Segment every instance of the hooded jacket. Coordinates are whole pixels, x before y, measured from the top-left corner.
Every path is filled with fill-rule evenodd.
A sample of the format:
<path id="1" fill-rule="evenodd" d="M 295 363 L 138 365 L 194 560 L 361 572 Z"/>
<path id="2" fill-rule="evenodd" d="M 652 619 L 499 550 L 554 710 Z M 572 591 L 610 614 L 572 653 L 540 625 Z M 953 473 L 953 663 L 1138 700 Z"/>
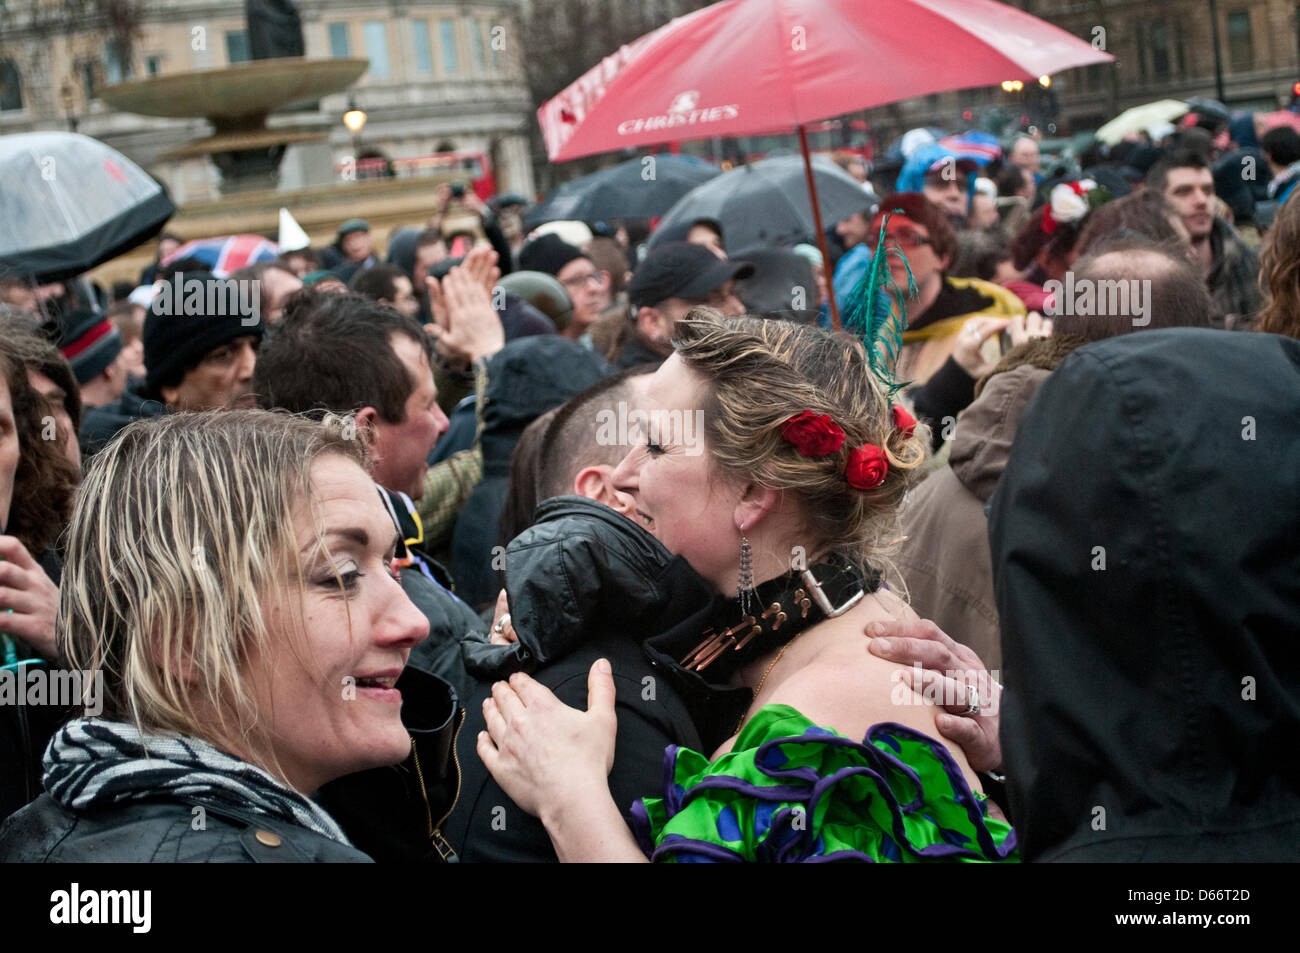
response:
<path id="1" fill-rule="evenodd" d="M 135 420 L 160 416 L 168 412 L 166 406 L 159 401 L 145 397 L 142 392 L 143 383 L 136 387 L 128 387 L 117 401 L 107 405 L 88 409 L 83 417 L 80 430 L 80 446 L 84 456 L 88 457 L 98 452 L 124 428 Z"/>
<path id="2" fill-rule="evenodd" d="M 570 399 L 609 374 L 613 368 L 602 358 L 574 341 L 554 335 L 540 335 L 509 342 L 491 359 L 488 369 L 488 383 L 482 410 L 483 428 L 480 442 L 483 456 L 483 476 L 460 510 L 452 542 L 451 570 L 462 599 L 473 607 L 494 602 L 500 589 L 499 564 L 491 552 L 500 541 L 500 517 L 508 491 L 511 456 L 525 428 L 538 416 Z"/>
<path id="3" fill-rule="evenodd" d="M 1300 540 L 1300 341 L 1267 334 L 1234 334 L 1202 329 L 1168 329 L 1104 340 L 1079 348 L 1044 382 L 1028 408 L 990 506 L 990 540 L 1005 671 L 1001 737 L 1012 812 L 1026 859 L 1089 861 L 1276 861 L 1300 858 Z"/>
<path id="4" fill-rule="evenodd" d="M 627 819 L 635 799 L 654 793 L 662 783 L 664 748 L 673 744 L 711 751 L 727 735 L 706 727 L 712 722 L 732 726 L 753 697 L 747 689 L 709 688 L 698 675 L 688 677 L 671 662 L 683 640 L 693 646 L 723 596 L 642 528 L 604 505 L 580 497 L 564 496 L 545 501 L 538 509 L 536 523 L 510 543 L 506 555 L 506 585 L 517 644 L 502 646 L 471 638 L 464 645 L 467 666 L 481 680 L 467 703 L 467 722 L 457 745 L 464 778 L 460 799 L 448 825 L 448 837 L 465 861 L 554 861 L 555 854 L 542 823 L 519 809 L 491 777 L 475 752 L 475 738 L 485 726 L 481 708 L 494 682 L 518 671 L 529 672 L 566 704 L 586 710 L 588 670 L 602 656 L 611 662 L 615 682 L 618 743 L 610 779 L 611 793 Z"/>

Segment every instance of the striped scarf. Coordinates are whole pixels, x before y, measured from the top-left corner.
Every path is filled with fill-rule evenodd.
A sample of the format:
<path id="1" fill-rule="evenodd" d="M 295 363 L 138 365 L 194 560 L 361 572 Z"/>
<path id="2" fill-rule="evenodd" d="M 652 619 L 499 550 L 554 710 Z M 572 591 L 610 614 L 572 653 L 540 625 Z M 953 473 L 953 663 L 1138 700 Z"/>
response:
<path id="1" fill-rule="evenodd" d="M 196 737 L 141 733 L 129 723 L 84 717 L 70 720 L 52 738 L 44 756 L 44 789 L 67 809 L 82 811 L 104 808 L 126 802 L 178 798 L 219 809 L 235 809 L 293 823 L 350 846 L 350 841 L 332 817 L 311 800 L 287 788 L 260 767 L 228 755 Z"/>

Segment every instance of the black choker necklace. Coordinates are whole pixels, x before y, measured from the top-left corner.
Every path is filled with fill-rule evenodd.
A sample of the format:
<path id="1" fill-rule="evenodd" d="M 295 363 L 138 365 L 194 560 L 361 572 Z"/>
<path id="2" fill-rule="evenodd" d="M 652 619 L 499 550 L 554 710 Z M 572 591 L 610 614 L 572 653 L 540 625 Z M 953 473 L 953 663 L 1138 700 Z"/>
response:
<path id="1" fill-rule="evenodd" d="M 707 673 L 707 680 L 714 683 L 725 680 L 741 666 L 789 642 L 802 631 L 826 619 L 845 614 L 878 586 L 878 575 L 864 582 L 860 574 L 843 558 L 833 556 L 804 570 L 795 570 L 759 585 L 751 596 L 752 612 L 743 615 L 739 605 L 731 600 L 713 616 L 699 643 L 677 661 L 686 672 Z"/>

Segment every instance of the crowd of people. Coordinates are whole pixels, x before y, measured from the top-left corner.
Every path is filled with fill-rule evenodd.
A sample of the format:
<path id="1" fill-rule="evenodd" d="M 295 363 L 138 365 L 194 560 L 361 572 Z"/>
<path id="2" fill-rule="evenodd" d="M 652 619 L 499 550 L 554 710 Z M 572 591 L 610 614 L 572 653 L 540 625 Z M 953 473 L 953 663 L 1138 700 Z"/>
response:
<path id="1" fill-rule="evenodd" d="M 390 231 L 381 254 L 364 219 L 341 222 L 333 243 L 216 276 L 164 232 L 153 265 L 105 309 L 86 281 L 0 283 L 0 861 L 811 861 L 1294 860 L 1300 852 L 1300 772 L 1284 754 L 1300 741 L 1300 206 L 1291 195 L 1300 165 L 1300 135 L 1217 125 L 1211 116 L 1166 138 L 1092 147 L 1077 163 L 1046 163 L 1033 136 L 1017 135 L 988 163 L 912 135 L 896 174 L 851 155 L 840 160 L 863 185 L 861 209 L 787 247 L 730 248 L 725 223 L 703 216 L 668 234 L 643 221 L 524 225 L 523 200 L 447 189 L 429 220 Z M 1222 173 L 1252 149 L 1272 176 L 1239 190 Z"/>

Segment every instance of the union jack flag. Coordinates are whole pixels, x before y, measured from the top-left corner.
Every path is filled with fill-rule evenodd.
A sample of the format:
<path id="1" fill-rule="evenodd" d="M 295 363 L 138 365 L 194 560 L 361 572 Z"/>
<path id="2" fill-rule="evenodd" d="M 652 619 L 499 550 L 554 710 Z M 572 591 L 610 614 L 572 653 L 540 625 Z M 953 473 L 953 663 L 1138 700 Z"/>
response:
<path id="1" fill-rule="evenodd" d="M 202 262 L 215 277 L 227 277 L 230 273 L 246 266 L 275 259 L 279 253 L 277 244 L 255 233 L 195 240 L 184 243 L 161 263 L 164 267 L 175 261 L 190 258 Z"/>

